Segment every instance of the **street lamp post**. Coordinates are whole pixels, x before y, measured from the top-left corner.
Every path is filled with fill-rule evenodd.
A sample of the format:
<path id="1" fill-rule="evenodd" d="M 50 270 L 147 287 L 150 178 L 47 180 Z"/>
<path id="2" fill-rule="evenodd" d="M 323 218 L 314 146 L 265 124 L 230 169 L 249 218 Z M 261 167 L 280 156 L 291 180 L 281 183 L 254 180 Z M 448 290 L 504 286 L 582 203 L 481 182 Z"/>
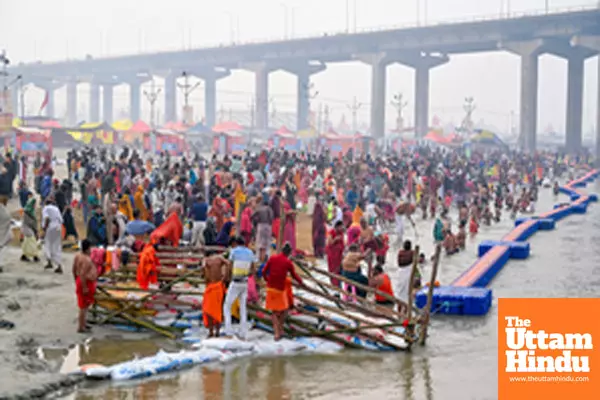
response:
<path id="1" fill-rule="evenodd" d="M 156 88 L 154 79 L 152 79 L 151 83 L 151 87 L 150 91 L 145 91 L 143 92 L 145 97 L 146 97 L 150 104 L 151 108 L 151 118 L 150 116 L 151 125 L 153 132 L 155 129 L 155 104 L 161 91 L 161 89 L 160 88 Z"/>
<path id="2" fill-rule="evenodd" d="M 282 6 L 284 17 L 284 36 L 283 34 L 284 39 L 287 39 L 288 35 L 288 7 L 286 4 L 282 3 L 280 3 L 281 8 Z"/>
<path id="3" fill-rule="evenodd" d="M 183 71 L 182 76 L 184 79 L 184 84 L 177 84 L 178 88 L 181 89 L 184 97 L 184 108 L 183 123 L 186 124 L 188 123 L 187 115 L 189 104 L 189 97 L 194 90 L 200 86 L 200 81 L 193 85 L 190 85 L 189 80 L 189 76 L 186 71 Z"/>

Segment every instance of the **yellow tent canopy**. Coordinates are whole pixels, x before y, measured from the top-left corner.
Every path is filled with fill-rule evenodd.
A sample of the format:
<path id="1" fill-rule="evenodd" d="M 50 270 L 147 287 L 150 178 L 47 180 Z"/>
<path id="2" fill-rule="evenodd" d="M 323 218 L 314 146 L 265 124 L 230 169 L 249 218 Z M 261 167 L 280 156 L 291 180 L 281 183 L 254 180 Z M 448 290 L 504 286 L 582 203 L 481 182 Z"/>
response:
<path id="1" fill-rule="evenodd" d="M 130 120 L 126 119 L 124 120 L 120 120 L 113 123 L 112 126 L 115 130 L 120 131 L 126 131 L 130 130 L 133 126 L 133 122 Z"/>

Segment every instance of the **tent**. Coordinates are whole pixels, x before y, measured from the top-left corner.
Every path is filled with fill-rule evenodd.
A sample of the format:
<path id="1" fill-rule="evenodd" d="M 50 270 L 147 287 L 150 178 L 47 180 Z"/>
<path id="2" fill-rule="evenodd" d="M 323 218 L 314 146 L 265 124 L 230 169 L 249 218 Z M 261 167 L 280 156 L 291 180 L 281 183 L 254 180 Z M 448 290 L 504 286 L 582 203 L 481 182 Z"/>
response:
<path id="1" fill-rule="evenodd" d="M 296 136 L 296 135 L 283 126 L 279 130 L 274 133 L 268 140 L 267 145 L 269 149 L 277 148 L 286 150 L 291 151 L 299 151 L 301 144 L 300 140 Z"/>
<path id="2" fill-rule="evenodd" d="M 124 132 L 130 130 L 134 124 L 131 120 L 121 120 L 117 121 L 112 124 L 112 128 L 116 130 L 117 131 Z"/>
<path id="3" fill-rule="evenodd" d="M 86 123 L 80 124 L 77 128 L 67 129 L 67 132 L 75 139 L 87 145 L 91 144 L 100 145 L 111 145 L 117 143 L 117 134 L 114 128 L 105 122 L 97 122 L 95 123 Z"/>
<path id="4" fill-rule="evenodd" d="M 158 153 L 165 152 L 171 155 L 183 155 L 188 149 L 187 144 L 182 134 L 172 130 L 162 129 L 158 129 L 152 134 L 144 134 L 144 149 L 148 151 L 152 151 L 158 154 Z"/>
<path id="5" fill-rule="evenodd" d="M 225 121 L 227 122 L 222 122 L 217 124 L 213 126 L 212 131 L 217 132 L 239 132 L 245 129 L 242 126 L 236 122 L 232 121 Z"/>
<path id="6" fill-rule="evenodd" d="M 13 148 L 22 155 L 28 157 L 34 157 L 39 153 L 43 154 L 50 158 L 52 154 L 52 139 L 51 130 L 37 127 L 20 127 L 16 128 L 13 128 L 13 134 L 4 136 L 4 146 L 7 151 L 11 148 Z"/>
<path id="7" fill-rule="evenodd" d="M 243 154 L 247 148 L 246 143 L 246 137 L 239 133 L 233 132 L 222 132 L 214 134 L 216 135 L 213 138 L 213 152 L 220 154 Z"/>
<path id="8" fill-rule="evenodd" d="M 182 122 L 168 122 L 161 128 L 165 129 L 170 130 L 177 132 L 184 132 L 188 130 L 189 128 L 190 127 Z"/>
<path id="9" fill-rule="evenodd" d="M 475 144 L 482 145 L 502 147 L 507 147 L 507 145 L 500 139 L 498 135 L 488 130 L 480 129 L 476 129 L 478 130 L 474 130 L 474 134 L 470 137 L 471 142 Z"/>
<path id="10" fill-rule="evenodd" d="M 445 145 L 449 143 L 449 140 L 445 137 L 444 137 L 442 133 L 438 131 L 430 131 L 424 138 L 424 140 L 440 145 Z"/>
<path id="11" fill-rule="evenodd" d="M 186 135 L 196 135 L 200 136 L 201 135 L 203 136 L 208 134 L 212 134 L 215 132 L 212 130 L 204 124 L 200 122 L 190 128 L 186 131 Z"/>
<path id="12" fill-rule="evenodd" d="M 143 121 L 139 120 L 133 124 L 129 129 L 121 134 L 122 140 L 126 143 L 132 144 L 138 141 L 144 141 L 144 135 L 148 134 L 151 130 L 150 126 Z"/>

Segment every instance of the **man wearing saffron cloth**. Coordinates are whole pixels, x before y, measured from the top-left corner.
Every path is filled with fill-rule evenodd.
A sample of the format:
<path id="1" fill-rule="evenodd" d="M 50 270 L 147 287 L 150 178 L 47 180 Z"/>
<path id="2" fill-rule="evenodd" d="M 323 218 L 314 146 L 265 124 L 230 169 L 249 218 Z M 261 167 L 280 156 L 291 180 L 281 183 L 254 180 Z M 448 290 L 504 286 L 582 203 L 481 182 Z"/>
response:
<path id="1" fill-rule="evenodd" d="M 283 248 L 281 253 L 270 257 L 265 266 L 263 272 L 267 282 L 266 303 L 266 309 L 271 311 L 274 330 L 274 339 L 277 341 L 281 339 L 283 332 L 283 325 L 286 315 L 287 310 L 294 305 L 289 303 L 291 299 L 293 303 L 293 293 L 290 299 L 289 293 L 286 293 L 286 281 L 288 277 L 288 272 L 298 283 L 303 284 L 302 279 L 297 275 L 293 263 L 288 259 L 292 252 L 292 248 L 290 244 L 286 243 Z M 291 291 L 290 287 L 287 291 Z"/>
<path id="2" fill-rule="evenodd" d="M 72 271 L 76 286 L 76 292 L 79 310 L 78 321 L 78 333 L 87 333 L 92 330 L 86 325 L 87 309 L 93 304 L 96 287 L 97 270 L 90 257 L 91 247 L 91 243 L 85 238 L 81 243 L 81 252 L 76 255 L 74 259 Z"/>
<path id="3" fill-rule="evenodd" d="M 223 302 L 225 294 L 225 286 L 223 282 L 224 274 L 224 268 L 228 267 L 229 263 L 224 257 L 219 254 L 212 255 L 206 254 L 209 256 L 205 259 L 204 274 L 206 281 L 206 287 L 202 304 L 203 321 L 205 326 L 209 329 L 209 337 L 218 337 L 220 333 L 220 329 L 223 318 Z"/>

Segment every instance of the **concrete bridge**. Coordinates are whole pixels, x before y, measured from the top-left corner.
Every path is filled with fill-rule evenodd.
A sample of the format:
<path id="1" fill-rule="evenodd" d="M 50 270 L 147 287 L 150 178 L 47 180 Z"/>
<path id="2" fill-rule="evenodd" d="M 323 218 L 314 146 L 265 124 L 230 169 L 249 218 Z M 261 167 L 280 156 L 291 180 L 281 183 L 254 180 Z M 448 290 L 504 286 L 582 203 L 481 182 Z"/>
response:
<path id="1" fill-rule="evenodd" d="M 67 84 L 68 123 L 76 121 L 77 83 L 86 81 L 91 84 L 89 120 L 100 120 L 100 90 L 102 86 L 103 119 L 111 122 L 113 115 L 113 86 L 123 83 L 130 85 L 130 114 L 133 121 L 140 118 L 140 85 L 155 75 L 164 77 L 165 121 L 176 120 L 176 95 L 177 79 L 185 72 L 204 80 L 206 124 L 214 125 L 216 112 L 216 81 L 229 75 L 232 69 L 245 69 L 255 73 L 256 121 L 258 129 L 268 128 L 268 73 L 277 70 L 285 70 L 297 76 L 298 129 L 306 128 L 308 123 L 310 76 L 325 69 L 328 63 L 357 60 L 372 67 L 371 130 L 373 136 L 380 137 L 384 135 L 386 71 L 388 64 L 399 63 L 414 68 L 416 73 L 415 122 L 417 136 L 422 137 L 428 132 L 429 70 L 450 61 L 453 54 L 495 51 L 508 51 L 521 56 L 520 130 L 525 148 L 531 150 L 536 148 L 538 75 L 538 57 L 547 52 L 568 60 L 567 150 L 574 152 L 581 149 L 584 60 L 600 52 L 600 8 L 576 11 L 471 22 L 348 34 L 325 35 L 318 37 L 261 43 L 101 58 L 93 58 L 47 63 L 20 64 L 10 68 L 10 74 L 21 74 L 25 82 L 35 85 L 49 92 L 48 116 L 54 115 L 53 91 Z"/>

